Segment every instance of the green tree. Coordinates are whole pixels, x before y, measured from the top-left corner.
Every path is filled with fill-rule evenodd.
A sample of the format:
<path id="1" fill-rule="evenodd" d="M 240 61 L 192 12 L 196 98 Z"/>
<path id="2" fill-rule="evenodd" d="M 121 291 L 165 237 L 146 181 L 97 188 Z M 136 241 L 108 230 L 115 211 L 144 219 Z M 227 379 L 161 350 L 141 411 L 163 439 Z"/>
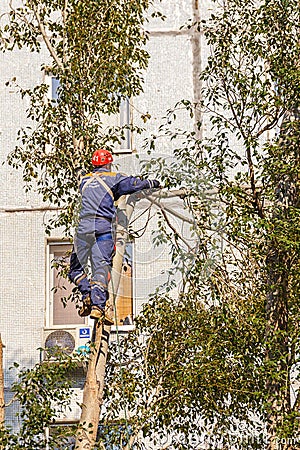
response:
<path id="1" fill-rule="evenodd" d="M 194 121 L 196 108 L 201 110 L 201 122 L 197 123 L 195 133 L 171 128 L 170 124 L 176 121 L 176 109 L 168 112 L 165 124 L 160 127 L 159 134 L 166 133 L 178 146 L 174 153 L 175 161 L 166 166 L 163 160 L 156 159 L 150 163 L 167 186 L 185 192 L 184 202 L 193 215 L 192 231 L 198 243 L 193 249 L 167 218 L 165 209 L 161 208 L 160 234 L 155 241 L 170 241 L 175 270 L 182 273 L 183 284 L 178 296 L 172 291 L 173 283 L 166 287 L 166 292 L 156 291 L 137 322 L 137 329 L 110 354 L 106 388 L 106 414 L 100 425 L 107 447 L 124 449 L 145 447 L 143 437 L 162 448 L 191 449 L 205 437 L 207 448 L 288 450 L 297 449 L 299 394 L 292 391 L 298 382 L 299 266 L 299 61 L 299 1 L 268 0 L 263 1 L 229 0 L 220 5 L 215 2 L 215 10 L 211 17 L 199 24 L 188 23 L 186 27 L 197 26 L 203 30 L 212 52 L 201 76 L 203 85 L 201 104 L 195 105 L 187 100 L 180 102 L 176 108 L 186 110 Z M 75 108 L 64 123 L 74 123 L 74 133 L 68 133 L 71 152 L 84 139 L 84 152 L 93 148 L 93 134 L 89 127 L 83 129 L 80 121 L 82 117 Z M 12 12 L 12 20 L 5 32 L 21 43 L 24 35 L 34 50 L 39 43 L 31 37 L 34 29 L 19 21 L 19 15 Z M 62 80 L 62 103 L 68 91 L 68 77 L 58 73 L 58 64 L 50 70 Z M 25 157 L 25 174 L 30 182 L 36 174 L 36 162 L 28 165 Z M 67 158 L 57 153 L 63 172 L 68 180 Z M 58 187 L 58 197 L 44 197 L 59 204 L 62 194 L 73 190 Z M 49 167 L 49 180 L 56 186 L 57 168 Z M 159 138 L 155 136 L 148 144 L 151 149 L 159 144 Z M 207 131 L 203 140 L 198 137 L 204 124 Z M 47 179 L 39 178 L 41 188 L 47 185 Z M 8 47 L 14 42 L 2 36 Z M 42 90 L 36 91 L 42 99 Z M 104 448 L 101 440 L 97 447 Z M 25 133 L 24 144 L 28 144 Z"/>
<path id="2" fill-rule="evenodd" d="M 10 156 L 9 161 L 14 167 L 22 167 L 25 184 L 29 190 L 34 183 L 43 200 L 64 209 L 48 226 L 48 233 L 52 226 L 64 225 L 68 230 L 76 206 L 74 192 L 76 188 L 76 177 L 74 173 L 75 166 L 89 168 L 90 155 L 93 150 L 102 146 L 111 149 L 124 138 L 125 128 L 108 127 L 104 116 L 117 113 L 122 99 L 136 95 L 142 90 L 142 72 L 147 67 L 148 55 L 144 47 L 147 37 L 142 28 L 145 17 L 144 11 L 148 6 L 148 1 L 114 1 L 40 0 L 24 0 L 16 7 L 12 1 L 7 14 L 2 15 L 2 25 L 0 35 L 0 47 L 2 51 L 12 51 L 16 48 L 27 48 L 34 53 L 46 49 L 47 55 L 41 69 L 45 74 L 56 77 L 59 81 L 58 100 L 47 100 L 47 85 L 43 83 L 31 89 L 23 89 L 15 78 L 10 82 L 17 85 L 23 98 L 28 96 L 30 103 L 27 113 L 29 122 L 19 133 L 19 144 Z"/>
<path id="3" fill-rule="evenodd" d="M 200 24 L 187 24 L 202 28 L 211 52 L 201 76 L 203 87 L 201 104 L 195 105 L 185 100 L 168 113 L 165 123 L 148 144 L 153 148 L 159 145 L 159 135 L 165 134 L 178 143 L 173 164 L 164 165 L 163 160 L 154 159 L 150 164 L 159 171 L 163 181 L 171 188 L 185 187 L 187 194 L 185 201 L 195 220 L 193 231 L 198 239 L 198 245 L 193 251 L 180 240 L 180 232 L 171 231 L 166 222 L 161 222 L 161 239 L 170 241 L 174 262 L 183 275 L 183 286 L 178 296 L 171 292 L 156 292 L 137 322 L 137 331 L 123 344 L 121 362 L 111 354 L 109 392 L 107 400 L 111 407 L 106 417 L 106 427 L 115 422 L 123 411 L 123 435 L 138 443 L 142 435 L 163 448 L 187 449 L 193 447 L 193 439 L 205 439 L 207 449 L 299 449 L 299 344 L 299 199 L 299 115 L 300 85 L 299 58 L 299 1 L 260 1 L 228 0 L 221 5 L 215 2 L 214 13 Z M 189 132 L 175 129 L 177 110 L 185 109 L 194 119 L 195 107 L 201 109 L 201 123 L 196 124 L 200 131 L 205 125 L 204 138 L 200 139 L 197 131 Z M 116 410 L 116 398 L 123 399 Z"/>

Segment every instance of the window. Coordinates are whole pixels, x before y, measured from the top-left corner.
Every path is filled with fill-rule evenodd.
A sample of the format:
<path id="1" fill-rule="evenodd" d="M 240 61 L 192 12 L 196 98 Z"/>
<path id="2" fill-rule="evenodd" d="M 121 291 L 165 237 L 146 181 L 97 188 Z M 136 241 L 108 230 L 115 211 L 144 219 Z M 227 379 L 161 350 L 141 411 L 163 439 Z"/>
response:
<path id="1" fill-rule="evenodd" d="M 76 439 L 75 437 L 76 427 L 72 423 L 64 422 L 66 423 L 54 424 L 45 430 L 46 446 L 46 450 L 50 448 L 50 446 L 56 450 L 74 450 L 75 448 Z"/>
<path id="2" fill-rule="evenodd" d="M 81 407 L 83 399 L 83 390 L 86 377 L 86 371 L 84 367 L 77 367 L 69 371 L 67 375 L 72 382 L 72 386 L 69 401 L 63 404 L 58 404 L 52 403 L 56 411 L 56 415 L 55 420 L 51 426 L 45 430 L 46 432 L 46 441 L 49 448 L 51 442 L 51 448 L 55 448 L 55 450 L 74 450 L 75 446 L 75 441 L 76 425 L 79 422 L 81 414 Z M 58 445 L 56 448 L 54 444 Z"/>
<path id="3" fill-rule="evenodd" d="M 127 97 L 121 99 L 120 104 L 119 110 L 119 114 L 111 115 L 105 115 L 102 119 L 104 124 L 110 127 L 118 129 L 124 127 L 123 132 L 123 138 L 118 146 L 114 149 L 114 153 L 132 153 L 132 134 L 130 129 L 131 121 L 131 116 L 130 99 Z M 58 78 L 52 75 L 45 75 L 45 83 L 48 87 L 47 96 L 48 99 L 53 101 L 54 105 L 58 101 L 59 97 L 58 91 L 60 86 L 60 82 Z"/>
<path id="4" fill-rule="evenodd" d="M 78 314 L 75 302 L 69 300 L 67 303 L 61 301 L 68 298 L 75 286 L 66 278 L 61 275 L 59 268 L 62 265 L 68 265 L 72 247 L 71 243 L 55 241 L 57 242 L 49 242 L 47 247 L 48 249 L 48 286 L 47 317 L 46 324 L 47 328 L 74 328 L 74 326 L 86 324 L 89 318 L 81 318 Z M 123 326 L 132 325 L 133 321 L 133 265 L 132 260 L 133 246 L 131 242 L 126 245 L 119 287 L 116 297 L 116 308 L 117 326 Z M 56 267 L 57 263 L 59 267 Z"/>
<path id="5" fill-rule="evenodd" d="M 59 96 L 58 93 L 58 89 L 60 85 L 59 79 L 55 77 L 52 76 L 51 79 L 51 98 L 56 101 L 57 101 Z"/>
<path id="6" fill-rule="evenodd" d="M 54 267 L 55 263 L 62 264 L 69 264 L 69 256 L 72 249 L 72 245 L 68 243 L 57 242 L 55 243 L 49 243 L 48 247 L 49 251 L 48 263 L 49 279 L 49 305 L 48 324 L 50 327 L 54 326 L 54 327 L 70 325 L 80 325 L 85 323 L 85 319 L 79 316 L 74 302 L 68 301 L 66 305 L 62 301 L 63 298 L 67 298 L 72 292 L 74 285 L 70 283 L 68 279 L 60 275 L 58 267 Z"/>
<path id="7" fill-rule="evenodd" d="M 129 128 L 131 122 L 130 117 L 130 102 L 128 97 L 125 97 L 127 98 L 121 100 L 120 107 L 120 127 L 125 127 L 124 130 L 124 138 L 121 142 L 120 148 L 114 151 L 117 153 L 131 153 L 131 131 Z"/>
<path id="8" fill-rule="evenodd" d="M 45 84 L 48 86 L 47 97 L 50 100 L 55 100 L 55 103 L 58 99 L 58 89 L 60 85 L 59 79 L 57 77 L 49 75 L 45 75 Z"/>
<path id="9" fill-rule="evenodd" d="M 103 128 L 105 134 L 114 136 L 114 138 L 118 137 L 118 141 L 108 141 L 110 147 L 113 147 L 113 153 L 120 154 L 132 153 L 132 136 L 131 127 L 132 123 L 131 110 L 130 99 L 127 97 L 120 99 L 119 112 L 115 114 L 109 114 L 109 113 L 101 115 L 101 120 Z"/>

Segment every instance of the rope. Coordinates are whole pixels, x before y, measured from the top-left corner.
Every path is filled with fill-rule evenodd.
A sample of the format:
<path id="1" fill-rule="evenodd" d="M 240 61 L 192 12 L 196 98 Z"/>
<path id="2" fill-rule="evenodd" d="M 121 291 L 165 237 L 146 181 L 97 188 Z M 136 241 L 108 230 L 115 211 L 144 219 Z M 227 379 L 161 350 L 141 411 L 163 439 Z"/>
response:
<path id="1" fill-rule="evenodd" d="M 131 224 L 133 223 L 142 217 L 147 211 L 151 210 L 151 209 L 153 205 L 152 206 L 152 202 L 148 208 L 147 208 L 135 218 L 129 223 Z"/>

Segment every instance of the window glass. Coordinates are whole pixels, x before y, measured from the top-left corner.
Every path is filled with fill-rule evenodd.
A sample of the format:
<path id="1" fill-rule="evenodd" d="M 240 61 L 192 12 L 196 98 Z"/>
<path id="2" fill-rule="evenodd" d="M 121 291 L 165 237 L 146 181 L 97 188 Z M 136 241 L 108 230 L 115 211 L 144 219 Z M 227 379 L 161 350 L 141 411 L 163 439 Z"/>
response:
<path id="1" fill-rule="evenodd" d="M 72 293 L 74 285 L 69 282 L 70 281 L 59 274 L 59 269 L 53 266 L 57 263 L 60 265 L 69 263 L 70 252 L 72 248 L 72 244 L 50 244 L 50 260 L 51 282 L 51 291 L 50 295 L 51 299 L 50 303 L 51 307 L 50 315 L 52 318 L 52 325 L 79 325 L 85 323 L 85 319 L 79 316 L 74 302 L 69 301 L 66 303 L 61 299 L 66 298 Z"/>
<path id="2" fill-rule="evenodd" d="M 59 79 L 55 77 L 52 76 L 51 79 L 51 98 L 57 101 L 59 97 L 58 93 L 58 89 L 60 85 Z"/>

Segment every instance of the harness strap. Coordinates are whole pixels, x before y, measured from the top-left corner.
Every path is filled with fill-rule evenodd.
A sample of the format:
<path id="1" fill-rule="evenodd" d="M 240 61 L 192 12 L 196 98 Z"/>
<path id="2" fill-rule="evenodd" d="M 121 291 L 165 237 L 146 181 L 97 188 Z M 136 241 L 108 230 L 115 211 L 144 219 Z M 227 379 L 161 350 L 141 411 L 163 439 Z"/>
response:
<path id="1" fill-rule="evenodd" d="M 92 173 L 90 176 L 92 177 L 88 180 L 86 182 L 83 186 L 81 191 L 82 195 L 83 193 L 88 186 L 90 184 L 95 180 L 97 180 L 100 185 L 104 188 L 111 197 L 114 202 L 114 197 L 113 193 L 110 188 L 105 181 L 100 178 L 102 176 Z"/>

